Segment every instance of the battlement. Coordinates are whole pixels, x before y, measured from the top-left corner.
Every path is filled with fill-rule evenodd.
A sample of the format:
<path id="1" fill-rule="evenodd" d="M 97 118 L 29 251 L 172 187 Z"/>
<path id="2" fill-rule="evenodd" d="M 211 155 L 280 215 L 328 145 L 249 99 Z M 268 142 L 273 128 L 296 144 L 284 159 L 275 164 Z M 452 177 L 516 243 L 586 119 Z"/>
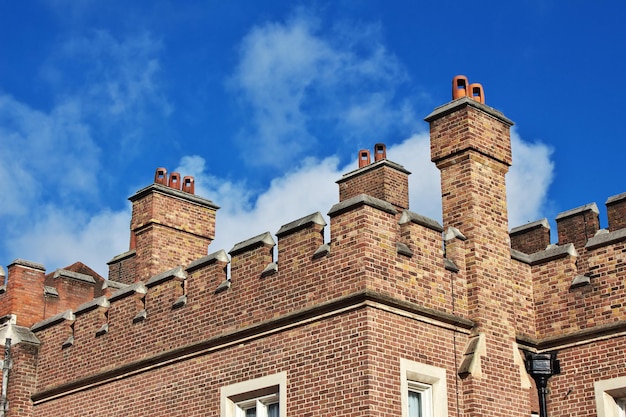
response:
<path id="1" fill-rule="evenodd" d="M 365 194 L 360 194 L 339 202 L 330 209 L 330 242 L 324 242 L 324 230 L 327 226 L 320 213 L 314 213 L 283 225 L 277 232 L 277 260 L 273 255 L 276 243 L 269 231 L 234 245 L 228 255 L 222 250 L 116 290 L 109 295 L 97 298 L 35 325 L 32 330 L 41 342 L 40 352 L 46 359 L 40 363 L 41 375 L 34 401 L 42 401 L 89 384 L 104 383 L 122 373 L 140 371 L 156 361 L 168 361 L 179 355 L 192 355 L 258 337 L 273 329 L 294 326 L 339 309 L 372 302 L 409 311 L 421 320 L 440 325 L 470 329 L 474 324 L 469 318 L 466 281 L 467 236 L 450 226 L 442 240 L 443 228 L 438 222 L 407 210 L 399 212 L 394 204 Z M 588 286 L 577 267 L 578 253 L 574 242 L 525 253 L 511 248 L 516 276 L 532 275 L 531 297 L 536 307 L 532 312 L 520 311 L 520 323 L 538 322 L 528 327 L 532 332 L 520 332 L 520 340 L 563 335 L 576 330 L 589 328 L 589 315 L 579 325 L 570 318 L 589 307 L 586 302 L 572 308 L 572 301 L 562 301 L 564 296 L 579 297 L 580 290 Z M 588 251 L 613 245 L 618 252 L 626 239 L 626 232 L 620 230 L 600 233 L 585 243 Z M 511 231 L 512 235 L 541 234 L 540 238 L 530 239 L 534 246 L 544 237 L 548 222 L 543 220 Z M 593 209 L 584 208 L 567 212 L 561 218 L 575 217 Z M 82 367 L 74 369 L 69 364 L 84 363 Z M 604 325 L 594 313 L 595 324 Z"/>
<path id="2" fill-rule="evenodd" d="M 626 277 L 626 192 L 607 199 L 608 229 L 599 229 L 599 211 L 595 203 L 589 204 L 560 213 L 556 218 L 558 233 L 558 244 L 549 245 L 550 229 L 546 219 L 511 229 L 512 258 L 530 267 L 527 272 L 533 276 L 536 322 L 536 332 L 534 336 L 556 337 L 614 324 L 626 318 L 626 308 L 623 303 L 624 291 L 623 281 Z"/>
<path id="3" fill-rule="evenodd" d="M 626 228 L 626 192 L 608 198 L 605 204 L 607 209 L 608 229 L 600 229 L 599 211 L 595 202 L 559 213 L 555 219 L 557 224 L 558 240 L 557 244 L 561 246 L 571 243 L 580 251 L 585 249 L 588 242 L 599 234 L 603 234 Z M 510 229 L 511 247 L 516 250 L 524 253 L 531 254 L 546 249 L 550 243 L 550 227 L 546 218 Z"/>
<path id="4" fill-rule="evenodd" d="M 600 229 L 597 205 L 590 204 L 557 215 L 558 243 L 551 246 L 549 221 L 544 219 L 508 230 L 505 175 L 511 163 L 510 119 L 485 104 L 483 87 L 460 75 L 453 80 L 453 101 L 436 109 L 427 119 L 431 130 L 431 159 L 441 171 L 442 223 L 409 210 L 409 172 L 398 163 L 387 160 L 385 144 L 375 143 L 374 152 L 359 150 L 358 168 L 338 179 L 339 200 L 327 211 L 329 222 L 317 211 L 284 224 L 274 235 L 268 231 L 239 242 L 229 250 L 207 251 L 214 238 L 217 204 L 196 195 L 193 178 L 157 168 L 154 183 L 133 194 L 129 250 L 110 259 L 108 281 L 80 263 L 47 274 L 43 265 L 18 259 L 9 266 L 5 287 L 0 289 L 0 332 L 19 332 L 21 364 L 28 387 L 20 400 L 43 415 L 103 398 L 104 408 L 111 394 L 132 385 L 143 399 L 163 389 L 164 374 L 175 375 L 176 395 L 187 401 L 189 385 L 199 389 L 216 403 L 219 390 L 280 373 L 290 375 L 289 390 L 302 389 L 288 400 L 289 415 L 299 413 L 296 402 L 325 377 L 311 371 L 336 369 L 347 389 L 374 392 L 368 400 L 389 399 L 397 394 L 369 389 L 387 376 L 392 390 L 410 375 L 402 367 L 411 362 L 411 374 L 425 371 L 430 385 L 436 367 L 437 383 L 457 392 L 452 398 L 471 414 L 506 391 L 510 407 L 498 415 L 521 415 L 519 404 L 528 405 L 528 381 L 518 347 L 535 352 L 587 344 L 607 337 L 608 332 L 626 330 L 626 219 L 626 192 L 607 199 L 608 229 Z M 357 366 L 369 380 L 344 376 Z M 227 401 L 252 400 L 237 393 Z M 255 387 L 252 394 L 267 393 L 265 388 Z"/>
<path id="5" fill-rule="evenodd" d="M 273 257 L 274 238 L 267 232 L 237 244 L 229 251 L 230 259 L 220 251 L 117 290 L 110 295 L 87 302 L 72 312 L 65 312 L 33 326 L 32 330 L 42 342 L 41 351 L 47 359 L 42 365 L 39 389 L 45 391 L 67 380 L 132 363 L 170 349 L 180 349 L 209 340 L 220 340 L 240 333 L 249 337 L 261 331 L 267 323 L 279 317 L 288 326 L 306 317 L 314 317 L 332 306 L 361 303 L 368 299 L 392 305 L 400 303 L 424 320 L 439 322 L 441 326 L 468 326 L 470 322 L 458 313 L 464 302 L 457 302 L 455 316 L 450 284 L 450 271 L 445 267 L 442 247 L 441 226 L 435 221 L 405 210 L 398 223 L 396 208 L 390 203 L 362 194 L 337 204 L 328 212 L 331 219 L 330 242 L 323 242 L 324 220 L 319 212 L 283 225 L 278 232 L 278 262 Z M 62 378 L 55 369 L 60 364 L 86 363 L 89 369 L 65 370 Z M 230 262 L 230 277 L 226 273 L 226 267 Z M 329 249 L 318 253 L 326 245 Z"/>

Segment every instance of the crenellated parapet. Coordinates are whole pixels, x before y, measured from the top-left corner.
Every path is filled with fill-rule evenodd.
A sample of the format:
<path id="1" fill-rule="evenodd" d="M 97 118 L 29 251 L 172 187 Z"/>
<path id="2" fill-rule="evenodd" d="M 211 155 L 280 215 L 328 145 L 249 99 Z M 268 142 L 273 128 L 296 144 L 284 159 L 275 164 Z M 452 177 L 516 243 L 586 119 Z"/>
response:
<path id="1" fill-rule="evenodd" d="M 81 305 L 74 311 L 34 326 L 32 331 L 42 339 L 37 401 L 100 379 L 112 378 L 118 369 L 140 368 L 150 362 L 164 360 L 163 353 L 216 349 L 227 344 L 256 337 L 264 332 L 316 318 L 340 308 L 357 308 L 364 303 L 378 303 L 410 311 L 414 318 L 448 328 L 470 328 L 472 323 L 463 316 L 464 302 L 457 299 L 464 291 L 462 281 L 455 281 L 460 274 L 444 257 L 442 235 L 443 229 L 436 221 L 406 210 L 400 214 L 391 203 L 363 194 L 338 203 L 330 209 L 330 241 L 324 242 L 325 221 L 319 212 L 285 224 L 276 234 L 278 242 L 274 259 L 275 240 L 270 233 L 265 233 L 236 244 L 228 253 L 220 251 L 133 284 L 112 284 L 121 287 L 108 295 Z M 59 366 L 70 368 L 64 373 L 54 372 Z"/>
<path id="2" fill-rule="evenodd" d="M 608 226 L 606 230 L 601 229 L 598 207 L 595 203 L 591 203 L 559 213 L 555 218 L 557 226 L 558 245 L 562 246 L 572 242 L 579 254 L 584 251 L 589 240 L 593 238 L 598 234 L 602 234 L 626 228 L 626 192 L 607 198 L 606 204 Z M 546 218 L 510 229 L 511 248 L 524 253 L 531 254 L 546 249 L 550 243 L 550 227 Z"/>
<path id="3" fill-rule="evenodd" d="M 626 322 L 626 306 L 623 302 L 626 292 L 623 282 L 626 278 L 626 213 L 626 192 L 607 199 L 608 229 L 600 229 L 599 212 L 597 206 L 593 203 L 560 213 L 556 218 L 558 233 L 558 244 L 540 249 L 549 237 L 550 229 L 545 219 L 512 229 L 511 234 L 512 257 L 525 266 L 517 266 L 533 277 L 533 299 L 536 327 L 532 336 L 542 340 L 592 334 L 595 328 L 599 330 Z"/>

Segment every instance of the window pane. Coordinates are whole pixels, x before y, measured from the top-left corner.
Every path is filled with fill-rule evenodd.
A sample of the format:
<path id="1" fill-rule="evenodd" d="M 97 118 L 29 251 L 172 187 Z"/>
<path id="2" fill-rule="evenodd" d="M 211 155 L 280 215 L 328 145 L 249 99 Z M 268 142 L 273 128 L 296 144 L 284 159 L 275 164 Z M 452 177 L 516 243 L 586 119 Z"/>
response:
<path id="1" fill-rule="evenodd" d="M 256 407 L 252 407 L 254 408 L 250 408 L 246 410 L 245 411 L 245 416 L 248 417 L 256 417 L 257 413 L 256 412 Z"/>
<path id="2" fill-rule="evenodd" d="M 618 399 L 620 400 L 616 400 L 617 408 L 617 415 L 620 417 L 626 417 L 626 399 Z"/>
<path id="3" fill-rule="evenodd" d="M 421 393 L 413 391 L 409 391 L 409 417 L 422 417 L 421 402 Z"/>
<path id="4" fill-rule="evenodd" d="M 272 404 L 268 405 L 268 417 L 279 417 L 279 404 L 277 403 Z"/>

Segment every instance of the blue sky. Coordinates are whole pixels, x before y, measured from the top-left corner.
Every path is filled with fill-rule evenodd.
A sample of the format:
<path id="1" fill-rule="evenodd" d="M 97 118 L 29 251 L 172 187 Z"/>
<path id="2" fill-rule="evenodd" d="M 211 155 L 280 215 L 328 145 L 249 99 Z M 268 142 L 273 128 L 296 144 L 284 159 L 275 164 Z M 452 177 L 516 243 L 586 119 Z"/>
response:
<path id="1" fill-rule="evenodd" d="M 383 141 L 388 147 L 388 157 L 411 170 L 411 210 L 440 220 L 439 177 L 428 156 L 428 127 L 422 119 L 434 108 L 449 101 L 451 78 L 460 73 L 484 85 L 486 101 L 517 123 L 513 131 L 514 163 L 508 176 L 510 227 L 546 217 L 551 221 L 559 212 L 595 201 L 600 206 L 602 227 L 606 227 L 604 201 L 626 190 L 621 164 L 626 148 L 621 122 L 626 107 L 624 93 L 626 26 L 622 25 L 626 7 L 623 1 L 485 1 L 481 2 L 431 1 L 185 1 L 52 0 L 0 3 L 0 264 L 6 266 L 17 257 L 43 263 L 49 272 L 80 260 L 106 276 L 106 261 L 128 249 L 130 212 L 128 197 L 151 182 L 157 166 L 196 176 L 196 193 L 218 203 L 217 238 L 208 250 L 231 249 L 234 243 L 266 231 L 275 233 L 282 224 L 319 210 L 324 215 L 338 199 L 337 178 L 356 167 L 357 151 Z"/>

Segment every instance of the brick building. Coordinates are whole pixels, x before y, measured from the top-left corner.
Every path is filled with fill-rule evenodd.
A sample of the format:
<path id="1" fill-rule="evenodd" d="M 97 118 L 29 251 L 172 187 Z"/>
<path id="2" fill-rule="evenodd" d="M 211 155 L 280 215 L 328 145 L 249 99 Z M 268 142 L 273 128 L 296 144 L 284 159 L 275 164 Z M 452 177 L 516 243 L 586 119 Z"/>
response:
<path id="1" fill-rule="evenodd" d="M 548 412 L 550 416 L 624 416 L 626 377 L 626 192 L 607 199 L 608 229 L 601 229 L 595 203 L 562 213 L 557 218 L 558 244 L 550 244 L 550 229 L 546 219 L 508 230 L 505 175 L 512 162 L 509 131 L 512 121 L 484 103 L 482 87 L 457 76 L 452 101 L 434 110 L 425 120 L 431 124 L 431 158 L 441 172 L 444 225 L 409 210 L 407 169 L 386 159 L 385 146 L 377 143 L 373 155 L 361 150 L 358 169 L 339 178 L 339 202 L 328 211 L 330 226 L 318 212 L 284 225 L 273 236 L 268 232 L 235 245 L 228 253 L 209 247 L 214 237 L 216 204 L 194 194 L 193 179 L 159 169 L 153 183 L 129 198 L 134 206 L 130 223 L 130 250 L 110 259 L 108 280 L 79 263 L 47 275 L 43 265 L 18 259 L 11 264 L 0 294 L 0 343 L 5 345 L 0 416 L 39 416 L 376 416 L 395 417 L 528 416 L 538 410 L 537 393 L 525 366 L 526 353 L 558 352 L 562 372 L 549 380 Z M 330 228 L 330 241 L 323 240 L 326 227 Z"/>

